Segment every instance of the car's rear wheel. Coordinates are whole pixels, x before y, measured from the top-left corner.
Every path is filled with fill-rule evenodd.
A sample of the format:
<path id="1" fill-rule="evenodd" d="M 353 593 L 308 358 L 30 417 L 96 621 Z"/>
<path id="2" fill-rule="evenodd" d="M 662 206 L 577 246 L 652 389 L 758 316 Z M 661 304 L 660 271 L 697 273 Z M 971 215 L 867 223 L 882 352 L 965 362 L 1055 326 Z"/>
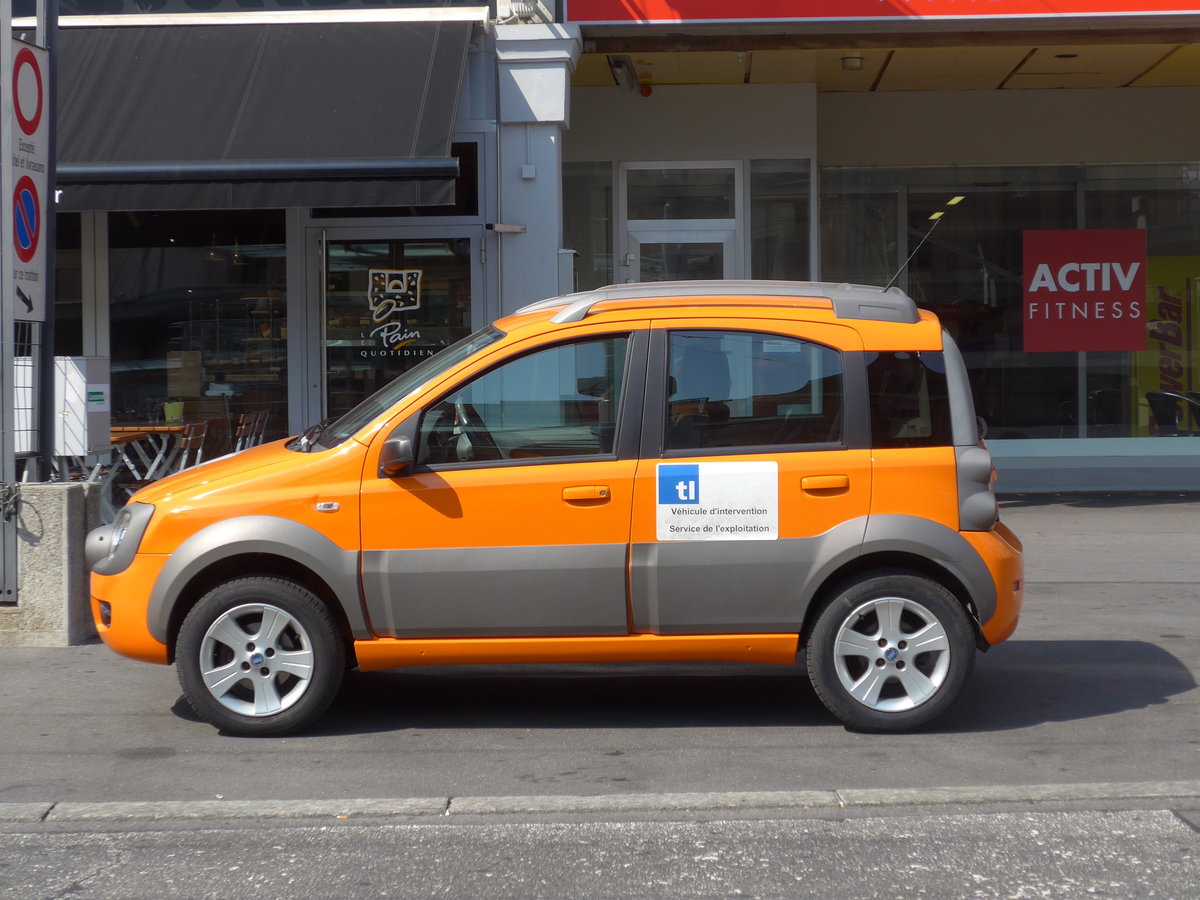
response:
<path id="1" fill-rule="evenodd" d="M 228 581 L 211 590 L 188 614 L 181 626 L 176 655 L 178 676 L 187 701 L 198 715 L 223 731 L 250 736 L 270 736 L 293 732 L 310 724 L 326 710 L 339 689 L 345 666 L 345 647 L 329 610 L 315 594 L 295 582 L 256 575 Z"/>
<path id="2" fill-rule="evenodd" d="M 841 585 L 819 611 L 807 643 L 807 669 L 814 688 L 825 706 L 850 727 L 867 731 L 893 731 L 917 728 L 940 716 L 958 699 L 974 667 L 975 647 L 973 627 L 963 606 L 943 585 L 911 572 L 878 570 Z"/>

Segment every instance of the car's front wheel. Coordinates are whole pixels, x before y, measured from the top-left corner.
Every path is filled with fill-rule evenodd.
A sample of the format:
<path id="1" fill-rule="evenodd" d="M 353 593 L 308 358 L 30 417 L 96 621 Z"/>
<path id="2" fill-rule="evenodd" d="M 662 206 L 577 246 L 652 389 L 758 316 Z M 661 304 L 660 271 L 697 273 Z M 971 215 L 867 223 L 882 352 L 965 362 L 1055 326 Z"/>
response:
<path id="1" fill-rule="evenodd" d="M 177 672 L 184 694 L 195 713 L 223 731 L 250 736 L 271 736 L 293 732 L 310 724 L 326 710 L 339 689 L 345 666 L 345 646 L 327 606 L 312 592 L 295 582 L 263 576 L 238 578 L 219 585 L 203 597 L 182 622 L 176 653 Z"/>
<path id="2" fill-rule="evenodd" d="M 866 731 L 896 731 L 918 728 L 945 712 L 958 698 L 974 667 L 975 643 L 973 628 L 963 605 L 944 586 L 912 572 L 880 571 L 866 574 L 839 587 L 819 611 L 807 642 L 807 668 L 812 685 L 825 706 L 850 727 Z"/>

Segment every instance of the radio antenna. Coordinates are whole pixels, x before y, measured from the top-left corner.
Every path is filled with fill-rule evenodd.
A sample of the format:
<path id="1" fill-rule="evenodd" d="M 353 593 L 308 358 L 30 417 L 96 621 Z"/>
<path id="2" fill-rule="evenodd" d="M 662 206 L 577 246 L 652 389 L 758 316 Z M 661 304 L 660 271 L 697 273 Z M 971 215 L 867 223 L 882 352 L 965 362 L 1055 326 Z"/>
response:
<path id="1" fill-rule="evenodd" d="M 933 213 L 928 219 L 933 223 L 903 263 L 882 290 L 887 291 L 894 285 L 938 225 L 945 214 L 945 210 L 940 210 Z M 947 207 L 956 206 L 965 199 L 965 195 L 956 195 L 946 203 Z"/>

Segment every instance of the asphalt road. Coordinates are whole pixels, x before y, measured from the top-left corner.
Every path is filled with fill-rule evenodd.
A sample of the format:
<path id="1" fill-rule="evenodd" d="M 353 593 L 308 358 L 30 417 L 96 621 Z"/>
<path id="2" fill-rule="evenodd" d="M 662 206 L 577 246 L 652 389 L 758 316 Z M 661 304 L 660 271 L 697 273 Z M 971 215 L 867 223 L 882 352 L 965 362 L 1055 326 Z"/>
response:
<path id="1" fill-rule="evenodd" d="M 279 739 L 228 738 L 188 715 L 172 671 L 119 658 L 102 646 L 0 650 L 0 883 L 12 896 L 228 896 L 254 890 L 255 896 L 566 896 L 820 895 L 863 896 L 1196 896 L 1200 854 L 1200 651 L 1200 497 L 1193 495 L 1010 498 L 1003 514 L 1027 545 L 1027 602 L 1016 637 L 981 657 L 964 702 L 930 731 L 908 735 L 864 735 L 846 731 L 823 710 L 799 669 L 710 666 L 463 668 L 356 674 L 349 679 L 333 712 L 309 734 Z"/>
<path id="2" fill-rule="evenodd" d="M 0 654 L 0 802 L 487 796 L 927 787 L 1185 780 L 1200 777 L 1200 499 L 1196 495 L 1112 498 L 1028 498 L 1006 502 L 1004 515 L 1026 544 L 1028 587 L 1022 621 L 1014 638 L 981 656 L 964 701 L 930 731 L 894 737 L 847 732 L 824 711 L 799 668 L 700 665 L 416 669 L 351 675 L 334 710 L 311 733 L 276 740 L 227 737 L 191 717 L 172 670 L 120 658 L 100 645 L 55 649 L 6 648 Z"/>

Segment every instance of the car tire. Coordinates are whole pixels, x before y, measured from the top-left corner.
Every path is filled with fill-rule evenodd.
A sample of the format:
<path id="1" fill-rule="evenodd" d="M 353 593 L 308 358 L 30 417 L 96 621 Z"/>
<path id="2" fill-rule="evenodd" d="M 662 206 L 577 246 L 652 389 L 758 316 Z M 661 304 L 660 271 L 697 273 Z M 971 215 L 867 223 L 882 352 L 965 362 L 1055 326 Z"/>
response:
<path id="1" fill-rule="evenodd" d="M 224 732 L 247 736 L 274 736 L 294 732 L 311 724 L 326 710 L 339 690 L 345 668 L 346 650 L 338 628 L 327 606 L 310 590 L 294 582 L 262 575 L 226 581 L 207 593 L 183 620 L 176 649 L 176 670 L 185 696 L 195 713 Z"/>
<path id="2" fill-rule="evenodd" d="M 956 597 L 942 585 L 916 573 L 904 571 L 874 571 L 840 585 L 818 611 L 807 641 L 806 665 L 813 688 L 827 708 L 852 729 L 873 732 L 900 731 L 919 728 L 944 713 L 960 696 L 975 663 L 975 634 L 968 614 Z"/>

